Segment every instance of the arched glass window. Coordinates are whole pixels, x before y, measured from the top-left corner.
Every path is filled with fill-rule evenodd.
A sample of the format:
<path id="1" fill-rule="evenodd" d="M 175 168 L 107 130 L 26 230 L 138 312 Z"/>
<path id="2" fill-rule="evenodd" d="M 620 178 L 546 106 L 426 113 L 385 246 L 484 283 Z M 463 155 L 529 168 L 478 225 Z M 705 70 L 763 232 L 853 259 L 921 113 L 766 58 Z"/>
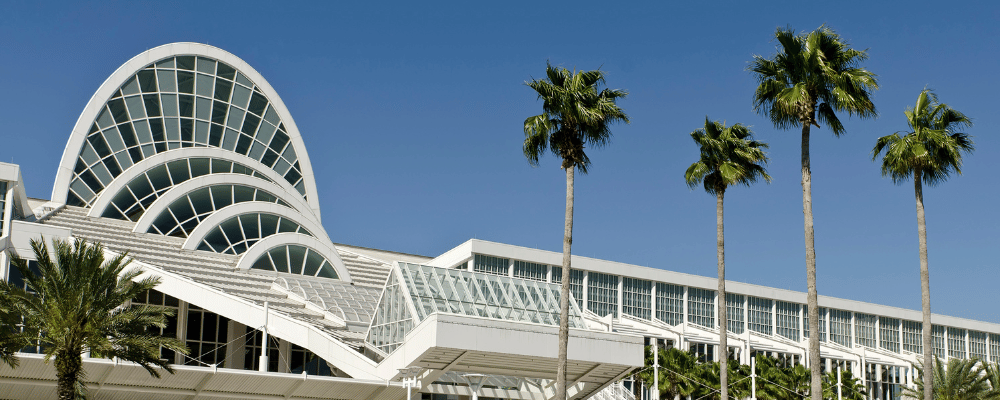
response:
<path id="1" fill-rule="evenodd" d="M 289 219 L 272 214 L 264 213 L 249 213 L 232 217 L 215 227 L 207 234 L 198 248 L 200 250 L 211 251 L 228 254 L 241 254 L 254 244 L 261 239 L 278 233 L 295 232 L 313 236 L 308 231 Z"/>
<path id="2" fill-rule="evenodd" d="M 164 235 L 186 238 L 200 222 L 219 209 L 237 203 L 253 201 L 275 203 L 288 207 L 291 207 L 276 196 L 266 191 L 243 185 L 217 185 L 209 187 L 205 187 L 192 191 L 185 196 L 175 200 L 164 210 L 157 217 L 147 231 L 147 233 L 158 233 Z"/>
<path id="3" fill-rule="evenodd" d="M 261 270 L 320 277 L 338 279 L 338 275 L 332 265 L 324 256 L 312 249 L 298 245 L 283 245 L 271 249 L 256 260 L 251 268 Z"/>
<path id="4" fill-rule="evenodd" d="M 103 212 L 101 217 L 135 221 L 139 220 L 149 206 L 164 193 L 176 185 L 193 178 L 205 175 L 224 173 L 235 173 L 253 176 L 271 182 L 266 176 L 242 164 L 214 158 L 189 158 L 172 161 L 153 167 L 133 179 L 114 196 L 111 202 Z"/>
<path id="5" fill-rule="evenodd" d="M 305 197 L 305 189 L 300 166 L 288 134 L 273 105 L 248 78 L 227 64 L 206 57 L 178 56 L 164 59 L 148 66 L 134 75 L 112 95 L 94 121 L 77 160 L 67 202 L 71 205 L 87 206 L 119 175 L 134 164 L 152 155 L 173 149 L 189 147 L 217 147 L 248 156 L 263 163 L 283 177 Z"/>

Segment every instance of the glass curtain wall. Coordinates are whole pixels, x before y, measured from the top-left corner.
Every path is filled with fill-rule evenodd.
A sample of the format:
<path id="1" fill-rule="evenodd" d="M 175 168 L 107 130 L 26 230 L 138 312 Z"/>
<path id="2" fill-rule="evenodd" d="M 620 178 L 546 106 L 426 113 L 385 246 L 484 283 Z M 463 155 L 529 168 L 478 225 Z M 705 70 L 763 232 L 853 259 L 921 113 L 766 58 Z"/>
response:
<path id="1" fill-rule="evenodd" d="M 656 282 L 656 318 L 661 321 L 669 325 L 675 326 L 681 323 L 683 319 L 683 305 L 684 287 L 660 282 Z"/>

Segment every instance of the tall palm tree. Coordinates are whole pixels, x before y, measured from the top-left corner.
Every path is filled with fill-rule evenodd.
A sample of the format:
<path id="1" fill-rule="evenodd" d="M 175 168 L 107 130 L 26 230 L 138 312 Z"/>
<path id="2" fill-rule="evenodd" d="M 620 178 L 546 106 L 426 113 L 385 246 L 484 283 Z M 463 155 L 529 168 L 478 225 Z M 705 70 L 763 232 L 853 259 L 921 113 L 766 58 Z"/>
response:
<path id="1" fill-rule="evenodd" d="M 871 98 L 871 91 L 878 89 L 876 75 L 858 65 L 868 57 L 867 52 L 849 48 L 847 42 L 831 29 L 822 26 L 812 32 L 797 34 L 790 28 L 776 30 L 775 37 L 780 45 L 779 52 L 769 59 L 756 54 L 748 69 L 755 75 L 759 84 L 754 95 L 754 107 L 757 112 L 768 116 L 776 127 L 782 129 L 801 127 L 801 167 L 808 294 L 807 299 L 809 326 L 809 361 L 811 373 L 811 395 L 814 400 L 821 400 L 821 385 L 819 335 L 819 316 L 817 300 L 815 251 L 811 188 L 811 172 L 809 150 L 811 126 L 819 127 L 823 122 L 837 137 L 846 131 L 835 112 L 844 112 L 864 118 L 876 117 L 877 113 Z"/>
<path id="2" fill-rule="evenodd" d="M 53 241 L 55 258 L 51 258 L 48 247 L 43 240 L 32 240 L 31 244 L 40 274 L 33 273 L 24 259 L 12 256 L 12 263 L 24 277 L 26 289 L 13 285 L 6 281 L 0 282 L 0 300 L 13 301 L 2 306 L 15 308 L 23 316 L 24 335 L 31 338 L 44 350 L 46 363 L 54 357 L 58 387 L 58 398 L 66 400 L 73 399 L 84 390 L 82 381 L 83 369 L 82 354 L 87 352 L 104 357 L 120 359 L 137 363 L 155 377 L 161 376 L 155 367 L 174 373 L 167 361 L 159 358 L 161 347 L 187 354 L 188 350 L 180 340 L 160 336 L 148 328 L 163 328 L 171 312 L 167 308 L 145 305 L 125 306 L 129 300 L 159 284 L 157 277 L 147 277 L 133 282 L 142 273 L 137 269 L 125 270 L 131 260 L 124 253 L 106 261 L 103 245 L 78 239 L 73 243 L 57 240 Z"/>
<path id="3" fill-rule="evenodd" d="M 609 144 L 611 137 L 610 124 L 617 122 L 629 122 L 627 115 L 617 106 L 616 101 L 627 96 L 627 91 L 600 87 L 605 85 L 604 73 L 599 70 L 574 72 L 547 64 L 546 73 L 547 79 L 530 81 L 525 84 L 537 92 L 538 98 L 543 100 L 543 113 L 526 119 L 524 123 L 525 139 L 523 145 L 523 151 L 531 165 L 538 166 L 540 156 L 548 149 L 562 159 L 561 168 L 566 171 L 566 200 L 560 305 L 560 319 L 556 398 L 562 400 L 566 395 L 566 371 L 567 363 L 570 263 L 572 239 L 574 195 L 574 170 L 579 169 L 582 174 L 586 174 L 591 162 L 583 150 L 587 146 L 598 148 Z"/>
<path id="4" fill-rule="evenodd" d="M 989 373 L 984 373 L 982 363 L 975 359 L 965 359 L 951 358 L 946 363 L 934 356 L 932 373 L 922 366 L 914 366 L 920 373 L 914 381 L 916 388 L 912 389 L 904 386 L 903 395 L 918 400 L 928 399 L 941 400 L 994 400 L 1000 398 L 1000 393 L 991 387 Z M 925 391 L 929 388 L 934 389 L 930 398 Z M 927 377 L 931 377 L 932 384 L 927 384 Z"/>
<path id="5" fill-rule="evenodd" d="M 760 179 L 770 182 L 770 178 L 762 164 L 766 164 L 768 160 L 763 149 L 767 148 L 766 144 L 753 140 L 751 129 L 738 123 L 727 128 L 724 122 L 710 121 L 707 116 L 703 128 L 693 131 L 690 135 L 700 148 L 700 158 L 685 171 L 685 180 L 691 189 L 702 183 L 705 191 L 717 198 L 717 231 L 718 309 L 720 333 L 719 339 L 721 400 L 728 400 L 728 379 L 727 310 L 725 280 L 724 197 L 727 187 L 734 185 L 743 185 L 748 186 Z"/>
<path id="6" fill-rule="evenodd" d="M 930 293 L 925 216 L 922 189 L 924 183 L 933 186 L 945 181 L 953 171 L 961 175 L 962 153 L 969 153 L 975 149 L 970 136 L 957 130 L 973 126 L 971 120 L 963 114 L 938 101 L 937 97 L 930 89 L 924 89 L 920 94 L 914 107 L 905 111 L 910 132 L 899 132 L 879 138 L 872 152 L 873 161 L 884 152 L 881 169 L 883 176 L 890 176 L 897 185 L 912 178 L 914 182 L 918 230 L 923 323 L 922 321 L 923 365 L 930 365 L 932 357 Z M 930 399 L 936 379 L 928 379 L 925 396 Z"/>

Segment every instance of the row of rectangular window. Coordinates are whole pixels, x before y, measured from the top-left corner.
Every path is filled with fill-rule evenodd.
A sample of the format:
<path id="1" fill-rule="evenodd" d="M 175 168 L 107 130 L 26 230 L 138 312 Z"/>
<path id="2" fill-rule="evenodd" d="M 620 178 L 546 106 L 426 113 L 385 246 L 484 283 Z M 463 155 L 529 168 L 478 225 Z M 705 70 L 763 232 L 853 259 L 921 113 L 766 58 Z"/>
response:
<path id="1" fill-rule="evenodd" d="M 679 325 L 684 319 L 684 286 L 595 272 L 586 273 L 587 299 L 585 308 L 583 302 L 584 271 L 573 269 L 570 290 L 582 309 L 586 308 L 602 316 L 610 314 L 618 316 L 618 284 L 621 279 L 621 310 L 623 314 L 649 320 L 652 316 L 652 305 L 655 300 L 656 319 L 671 325 Z M 855 344 L 871 348 L 878 347 L 897 353 L 901 351 L 920 353 L 922 348 L 920 322 L 833 309 L 820 308 L 820 341 L 829 341 L 851 348 Z M 766 335 L 776 334 L 794 341 L 809 337 L 805 305 L 731 293 L 727 293 L 727 326 L 730 333 L 741 334 L 745 328 Z M 948 328 L 948 356 L 955 357 L 975 356 L 983 359 L 989 346 L 994 359 L 1000 360 L 1000 336 L 968 330 L 970 342 L 968 352 L 965 343 L 966 329 Z M 687 322 L 711 328 L 716 327 L 716 292 L 712 290 L 687 287 Z M 945 331 L 943 327 L 934 326 L 935 353 L 944 358 Z M 498 266 L 493 268 L 496 274 L 506 275 L 510 259 L 493 257 Z M 535 279 L 543 280 L 545 265 L 514 261 L 515 267 L 521 263 L 535 265 L 538 271 L 531 276 Z M 561 267 L 552 266 L 552 283 L 561 282 Z M 748 320 L 743 322 L 744 303 Z M 529 277 L 520 272 L 518 277 Z M 652 292 L 655 283 L 655 299 Z"/>

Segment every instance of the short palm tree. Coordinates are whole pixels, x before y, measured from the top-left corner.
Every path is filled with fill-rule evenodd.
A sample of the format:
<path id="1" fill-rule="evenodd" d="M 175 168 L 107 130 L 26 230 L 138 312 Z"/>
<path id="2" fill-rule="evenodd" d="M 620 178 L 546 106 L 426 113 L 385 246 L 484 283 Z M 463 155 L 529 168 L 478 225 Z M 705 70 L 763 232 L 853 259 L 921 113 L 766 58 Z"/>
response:
<path id="1" fill-rule="evenodd" d="M 791 28 L 776 29 L 775 37 L 780 45 L 779 52 L 770 59 L 755 55 L 748 69 L 755 75 L 759 84 L 754 95 L 754 107 L 757 112 L 768 116 L 776 127 L 782 129 L 801 127 L 801 165 L 808 294 L 807 299 L 809 326 L 809 355 L 811 375 L 811 393 L 813 400 L 821 400 L 821 385 L 819 339 L 819 314 L 817 301 L 815 252 L 811 189 L 810 142 L 810 128 L 823 122 L 837 137 L 845 131 L 836 113 L 843 112 L 863 118 L 876 118 L 877 113 L 871 98 L 871 91 L 878 89 L 876 75 L 858 65 L 868 57 L 867 52 L 853 49 L 832 29 L 822 26 L 811 32 L 797 35 Z"/>
<path id="2" fill-rule="evenodd" d="M 823 384 L 824 399 L 864 400 L 867 396 L 866 386 L 860 380 L 854 377 L 850 370 L 844 369 L 840 371 L 840 394 L 838 397 L 838 382 L 837 375 L 838 371 L 832 371 L 825 374 Z"/>
<path id="3" fill-rule="evenodd" d="M 897 185 L 912 178 L 914 182 L 918 229 L 923 323 L 922 321 L 923 365 L 930 365 L 932 357 L 931 332 L 931 319 L 926 229 L 922 187 L 924 183 L 932 186 L 945 181 L 953 171 L 961 175 L 962 153 L 969 153 L 975 149 L 970 136 L 958 130 L 972 126 L 971 120 L 963 114 L 939 102 L 936 95 L 928 89 L 924 89 L 920 94 L 914 107 L 905 111 L 910 132 L 899 132 L 879 138 L 872 152 L 873 161 L 883 154 L 881 171 L 884 176 L 890 176 Z M 926 386 L 928 399 L 937 380 L 930 379 L 931 385 Z"/>
<path id="4" fill-rule="evenodd" d="M 988 373 L 984 373 L 980 360 L 951 358 L 946 364 L 935 356 L 933 363 L 933 373 L 927 373 L 926 369 L 921 366 L 914 366 L 920 372 L 914 382 L 916 389 L 904 388 L 903 395 L 918 400 L 930 398 L 937 400 L 994 400 L 1000 398 L 1000 391 L 993 390 L 990 384 Z M 930 386 L 933 390 L 931 397 L 927 397 L 926 390 Z M 928 375 L 932 380 L 932 385 L 925 385 Z"/>
<path id="5" fill-rule="evenodd" d="M 525 84 L 535 90 L 539 99 L 543 100 L 543 113 L 526 119 L 524 123 L 524 135 L 523 151 L 531 165 L 537 166 L 541 155 L 549 150 L 562 159 L 561 167 L 566 171 L 566 200 L 560 305 L 560 326 L 559 335 L 556 398 L 564 399 L 566 395 L 566 372 L 567 362 L 570 264 L 572 237 L 574 197 L 574 170 L 579 169 L 581 173 L 586 174 L 591 162 L 584 150 L 587 146 L 594 148 L 603 147 L 611 141 L 610 125 L 617 122 L 629 122 L 628 117 L 615 102 L 627 95 L 626 91 L 600 87 L 605 85 L 604 73 L 599 70 L 574 72 L 547 64 L 546 73 L 547 79 L 533 80 Z"/>
<path id="6" fill-rule="evenodd" d="M 725 279 L 724 210 L 724 197 L 727 187 L 735 185 L 749 186 L 760 179 L 770 182 L 770 178 L 763 165 L 768 161 L 765 152 L 766 144 L 753 140 L 751 129 L 738 123 L 728 127 L 723 122 L 711 121 L 706 117 L 704 127 L 691 133 L 691 137 L 700 147 L 700 158 L 685 171 L 685 180 L 690 188 L 695 188 L 700 182 L 708 193 L 715 196 L 717 201 L 717 225 L 718 309 L 720 333 L 719 339 L 721 400 L 728 400 L 728 374 L 727 313 Z"/>
<path id="7" fill-rule="evenodd" d="M 12 263 L 24 277 L 26 289 L 0 281 L 0 299 L 13 301 L 2 306 L 15 308 L 23 317 L 23 334 L 35 341 L 44 350 L 46 362 L 55 359 L 59 399 L 75 399 L 83 390 L 82 380 L 83 369 L 82 354 L 89 352 L 96 356 L 120 359 L 137 363 L 154 376 L 160 377 L 158 368 L 174 373 L 167 361 L 159 358 L 161 347 L 187 354 L 188 350 L 178 339 L 158 336 L 159 329 L 148 329 L 153 327 L 162 328 L 171 312 L 167 308 L 145 305 L 126 305 L 129 300 L 159 284 L 157 277 L 148 277 L 134 281 L 142 273 L 137 269 L 125 270 L 131 260 L 124 253 L 106 261 L 103 245 L 78 239 L 73 243 L 57 240 L 53 241 L 55 258 L 51 258 L 45 241 L 32 240 L 31 244 L 40 274 L 32 273 L 24 259 L 13 257 Z"/>

